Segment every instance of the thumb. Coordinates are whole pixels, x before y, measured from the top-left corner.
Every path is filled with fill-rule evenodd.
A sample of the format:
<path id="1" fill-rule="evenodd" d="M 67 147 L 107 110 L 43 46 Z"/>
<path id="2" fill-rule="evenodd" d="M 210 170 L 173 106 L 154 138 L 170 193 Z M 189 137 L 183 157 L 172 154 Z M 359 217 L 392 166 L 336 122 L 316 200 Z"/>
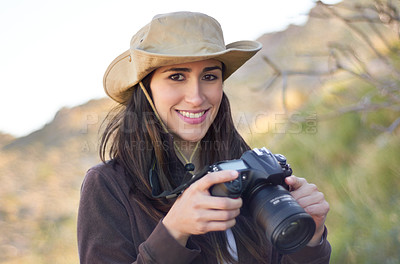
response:
<path id="1" fill-rule="evenodd" d="M 213 172 L 206 175 L 202 178 L 193 184 L 192 185 L 201 190 L 207 190 L 212 186 L 216 184 L 231 181 L 237 178 L 238 176 L 238 172 L 234 170 L 225 170 L 227 171 L 223 171 Z"/>
<path id="2" fill-rule="evenodd" d="M 291 190 L 296 190 L 300 188 L 300 187 L 306 183 L 306 180 L 303 178 L 299 178 L 293 175 L 284 179 L 287 185 L 289 185 Z"/>

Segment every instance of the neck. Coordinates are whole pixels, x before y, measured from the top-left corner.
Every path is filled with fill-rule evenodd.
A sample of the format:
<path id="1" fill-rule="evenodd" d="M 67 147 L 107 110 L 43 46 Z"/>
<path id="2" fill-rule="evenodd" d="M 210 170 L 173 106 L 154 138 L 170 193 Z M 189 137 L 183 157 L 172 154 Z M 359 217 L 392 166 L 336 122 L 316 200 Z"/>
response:
<path id="1" fill-rule="evenodd" d="M 177 148 L 179 148 L 179 149 L 185 157 L 189 160 L 191 155 L 192 155 L 193 151 L 195 151 L 198 142 L 192 142 L 180 140 L 176 140 L 174 141 L 175 143 Z"/>
<path id="2" fill-rule="evenodd" d="M 179 159 L 184 165 L 186 170 L 191 172 L 193 173 L 199 169 L 199 165 L 198 150 L 200 145 L 200 141 L 196 142 L 180 141 L 174 141 L 174 145 L 175 151 Z"/>

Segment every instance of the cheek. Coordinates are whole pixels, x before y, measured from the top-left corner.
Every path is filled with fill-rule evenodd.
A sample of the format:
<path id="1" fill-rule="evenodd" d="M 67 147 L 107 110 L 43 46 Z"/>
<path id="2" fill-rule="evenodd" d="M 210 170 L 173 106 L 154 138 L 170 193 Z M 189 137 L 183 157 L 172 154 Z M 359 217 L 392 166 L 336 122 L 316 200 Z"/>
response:
<path id="1" fill-rule="evenodd" d="M 208 100 L 209 102 L 213 107 L 213 109 L 211 113 L 209 121 L 212 123 L 215 119 L 219 111 L 220 107 L 222 101 L 223 93 L 222 89 L 217 92 L 216 91 L 208 96 Z"/>
<path id="2" fill-rule="evenodd" d="M 154 105 L 161 115 L 161 112 L 165 112 L 175 104 L 179 99 L 177 93 L 170 89 L 152 89 Z"/>
<path id="3" fill-rule="evenodd" d="M 210 100 L 211 103 L 218 109 L 221 103 L 223 95 L 223 90 L 221 89 L 217 89 L 214 93 L 209 96 Z"/>

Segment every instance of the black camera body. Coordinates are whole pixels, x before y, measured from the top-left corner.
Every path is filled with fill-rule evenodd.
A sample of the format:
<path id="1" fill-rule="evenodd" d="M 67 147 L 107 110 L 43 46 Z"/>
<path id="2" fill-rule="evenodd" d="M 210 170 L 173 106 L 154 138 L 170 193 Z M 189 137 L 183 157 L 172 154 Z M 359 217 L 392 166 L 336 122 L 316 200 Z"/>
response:
<path id="1" fill-rule="evenodd" d="M 236 180 L 229 182 L 216 185 L 210 188 L 211 195 L 236 198 L 242 195 L 246 197 L 257 191 L 258 187 L 262 186 L 266 184 L 271 185 L 279 185 L 287 189 L 289 189 L 285 182 L 285 178 L 292 175 L 292 170 L 289 164 L 287 164 L 286 159 L 282 154 L 272 154 L 266 147 L 261 149 L 254 149 L 250 151 L 246 151 L 241 157 L 241 159 L 218 162 L 210 166 L 210 171 L 214 172 L 224 170 L 235 170 L 239 172 L 239 176 Z"/>
<path id="2" fill-rule="evenodd" d="M 208 173 L 224 170 L 235 170 L 239 172 L 238 178 L 232 181 L 215 185 L 210 188 L 211 195 L 216 196 L 236 198 L 241 196 L 244 202 L 248 207 L 251 214 L 257 223 L 265 232 L 267 237 L 272 244 L 280 252 L 284 254 L 290 254 L 304 247 L 311 239 L 315 232 L 315 223 L 311 216 L 304 211 L 304 210 L 291 195 L 285 182 L 285 178 L 292 174 L 292 170 L 285 157 L 279 154 L 274 154 L 265 148 L 248 150 L 242 155 L 240 159 L 218 162 L 208 167 L 208 170 L 199 173 L 203 175 L 196 175 L 196 178 L 201 177 Z"/>

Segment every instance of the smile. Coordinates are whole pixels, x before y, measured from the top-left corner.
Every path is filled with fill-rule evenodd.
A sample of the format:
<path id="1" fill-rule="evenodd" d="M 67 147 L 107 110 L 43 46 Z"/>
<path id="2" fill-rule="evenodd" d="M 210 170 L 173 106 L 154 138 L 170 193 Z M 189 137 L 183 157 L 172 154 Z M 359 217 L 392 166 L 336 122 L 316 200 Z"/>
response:
<path id="1" fill-rule="evenodd" d="M 184 111 L 179 110 L 178 112 L 183 116 L 187 118 L 196 119 L 202 117 L 205 113 L 207 111 L 203 111 L 196 113 L 195 113 Z"/>
<path id="2" fill-rule="evenodd" d="M 179 118 L 183 120 L 185 123 L 193 125 L 197 125 L 202 123 L 206 120 L 209 110 L 208 108 L 207 110 L 205 110 L 197 112 L 192 112 L 180 110 L 175 111 L 178 113 Z"/>

